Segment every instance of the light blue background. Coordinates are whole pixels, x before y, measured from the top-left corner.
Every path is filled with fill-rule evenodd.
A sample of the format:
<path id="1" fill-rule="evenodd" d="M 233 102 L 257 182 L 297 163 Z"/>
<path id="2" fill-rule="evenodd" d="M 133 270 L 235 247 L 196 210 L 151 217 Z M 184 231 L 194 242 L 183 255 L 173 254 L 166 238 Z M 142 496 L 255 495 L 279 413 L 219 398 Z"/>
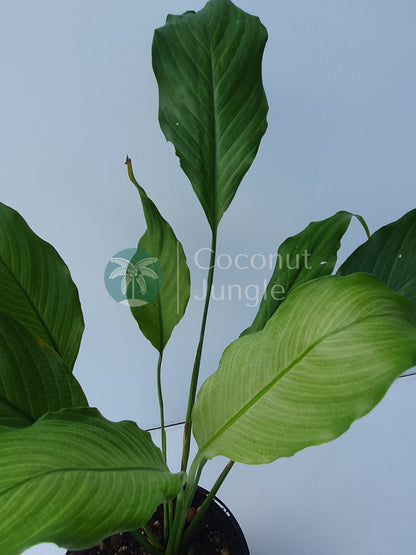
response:
<path id="1" fill-rule="evenodd" d="M 2 0 L 0 23 L 0 200 L 18 210 L 36 233 L 53 244 L 64 258 L 78 287 L 87 326 L 75 372 L 91 404 L 112 420 L 133 419 L 143 427 L 157 426 L 158 414 L 155 385 L 156 353 L 140 334 L 128 311 L 114 302 L 105 291 L 103 271 L 113 253 L 134 246 L 146 228 L 138 196 L 128 179 L 124 161 L 127 154 L 132 158 L 135 174 L 184 244 L 193 278 L 192 298 L 186 315 L 167 348 L 164 373 L 167 419 L 172 423 L 183 419 L 202 306 L 198 300 L 204 275 L 195 265 L 194 253 L 209 245 L 209 231 L 201 208 L 157 124 L 157 89 L 151 66 L 150 49 L 154 28 L 163 25 L 166 14 L 204 7 L 201 0 L 109 1 Z M 309 221 L 325 218 L 342 209 L 362 214 L 373 231 L 415 207 L 416 95 L 416 4 L 411 0 L 285 0 L 239 0 L 238 6 L 259 16 L 270 32 L 264 60 L 264 83 L 270 107 L 269 127 L 256 160 L 220 226 L 219 252 L 235 257 L 238 253 L 270 255 L 287 236 L 300 232 Z M 398 380 L 380 405 L 339 440 L 263 467 L 236 467 L 221 491 L 221 496 L 238 517 L 246 533 L 252 555 L 412 555 L 415 542 L 415 420 L 416 378 Z M 212 302 L 202 369 L 203 379 L 215 370 L 223 348 L 250 324 L 257 310 L 247 298 Z M 217 271 L 216 284 L 262 284 L 272 271 L 230 269 Z M 341 258 L 364 239 L 362 229 L 354 222 L 341 250 Z M 223 461 L 213 463 L 202 481 L 208 487 L 221 469 Z M 64 550 L 39 545 L 26 553 L 55 554 Z M 179 450 L 181 431 L 171 429 L 172 450 Z M 178 463 L 172 454 L 172 469 Z"/>

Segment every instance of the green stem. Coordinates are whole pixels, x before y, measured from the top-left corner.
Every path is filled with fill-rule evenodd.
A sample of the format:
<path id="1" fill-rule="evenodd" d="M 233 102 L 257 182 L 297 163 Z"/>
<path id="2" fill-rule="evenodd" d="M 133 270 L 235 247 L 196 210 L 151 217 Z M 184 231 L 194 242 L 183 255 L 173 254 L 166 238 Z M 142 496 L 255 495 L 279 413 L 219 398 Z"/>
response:
<path id="1" fill-rule="evenodd" d="M 169 522 L 169 507 L 168 503 L 164 503 L 163 506 L 163 512 L 164 532 L 164 541 L 166 542 L 169 536 L 169 527 L 170 529 Z"/>
<path id="2" fill-rule="evenodd" d="M 157 368 L 157 386 L 158 398 L 160 414 L 161 436 L 161 440 L 162 452 L 165 462 L 167 461 L 166 435 L 164 415 L 164 406 L 162 389 L 161 378 L 161 371 L 163 355 L 163 350 L 159 352 L 159 356 Z"/>
<path id="3" fill-rule="evenodd" d="M 207 461 L 207 460 L 197 455 L 190 468 L 188 480 L 184 489 L 178 494 L 175 510 L 175 514 L 171 531 L 166 549 L 166 555 L 177 555 L 180 551 L 180 547 L 183 529 L 185 525 L 187 515 L 192 502 L 203 468 Z"/>
<path id="4" fill-rule="evenodd" d="M 168 511 L 169 527 L 169 531 L 171 530 L 173 522 L 173 504 L 171 500 L 168 504 Z M 167 542 L 167 537 L 166 540 Z"/>
<path id="5" fill-rule="evenodd" d="M 167 457 L 166 434 L 164 414 L 164 407 L 162 387 L 161 378 L 161 372 L 163 356 L 163 350 L 159 351 L 159 356 L 157 368 L 157 386 L 158 398 L 160 413 L 160 422 L 161 440 L 162 454 L 165 462 L 167 462 Z M 164 536 L 166 542 L 169 535 L 170 520 L 169 517 L 169 503 L 165 503 L 163 506 L 164 524 Z"/>
<path id="6" fill-rule="evenodd" d="M 193 370 L 192 376 L 185 423 L 183 444 L 182 461 L 181 470 L 186 472 L 189 457 L 191 438 L 192 422 L 191 417 L 192 411 L 195 401 L 198 382 L 205 331 L 209 304 L 214 274 L 216 254 L 216 231 L 213 231 L 212 236 L 210 263 L 207 280 L 207 289 L 199 339 Z"/>
<path id="7" fill-rule="evenodd" d="M 135 530 L 130 532 L 132 536 L 136 538 L 137 540 L 142 546 L 150 555 L 160 555 L 160 553 L 163 553 L 163 547 L 157 542 L 156 537 L 155 539 L 152 533 L 148 540 L 145 534 L 144 534 L 139 531 Z"/>
<path id="8" fill-rule="evenodd" d="M 182 548 L 186 546 L 192 538 L 201 522 L 209 507 L 212 501 L 225 479 L 229 473 L 235 462 L 230 460 L 220 475 L 206 498 L 198 509 L 196 514 L 191 523 L 187 529 L 183 537 L 182 545 L 181 546 Z"/>

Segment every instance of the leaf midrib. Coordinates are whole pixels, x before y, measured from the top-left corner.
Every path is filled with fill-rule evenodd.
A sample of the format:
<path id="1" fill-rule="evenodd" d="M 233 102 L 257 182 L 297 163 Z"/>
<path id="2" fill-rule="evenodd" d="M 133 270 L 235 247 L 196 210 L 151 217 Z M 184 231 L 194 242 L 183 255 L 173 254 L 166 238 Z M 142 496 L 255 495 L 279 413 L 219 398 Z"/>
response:
<path id="1" fill-rule="evenodd" d="M 217 120 L 216 122 L 217 108 L 215 98 L 214 69 L 214 64 L 212 44 L 212 38 L 207 24 L 204 19 L 204 25 L 208 43 L 210 64 L 211 102 L 212 113 L 211 132 L 211 136 L 214 138 L 213 143 L 213 147 L 211 167 L 212 175 L 213 203 L 212 209 L 213 217 L 213 221 L 212 223 L 214 227 L 213 231 L 218 227 L 217 214 L 217 185 L 218 187 L 217 178 L 217 169 L 218 165 L 217 160 L 217 144 L 218 140 L 217 133 Z"/>
<path id="2" fill-rule="evenodd" d="M 21 416 L 25 419 L 28 420 L 28 425 L 33 424 L 36 420 L 35 418 L 21 408 L 12 403 L 7 399 L 4 397 L 0 397 L 0 404 L 2 404 L 6 406 L 15 411 L 15 413 Z"/>
<path id="3" fill-rule="evenodd" d="M 168 470 L 164 469 L 149 467 L 120 467 L 98 468 L 93 467 L 79 468 L 68 467 L 66 468 L 61 468 L 43 472 L 29 477 L 14 484 L 5 489 L 0 491 L 0 498 L 12 491 L 21 487 L 27 483 L 45 478 L 54 474 L 65 473 L 74 473 L 78 472 L 81 473 L 94 472 L 98 473 L 133 472 L 157 472 L 170 474 Z"/>
<path id="4" fill-rule="evenodd" d="M 205 451 L 230 428 L 253 406 L 277 384 L 282 379 L 306 356 L 316 347 L 325 340 L 339 333 L 341 333 L 352 326 L 357 325 L 367 320 L 383 318 L 390 315 L 386 313 L 377 315 L 364 317 L 342 327 L 338 328 L 332 332 L 325 335 L 320 338 L 313 343 L 306 349 L 280 373 L 257 393 L 256 396 L 243 406 L 232 418 L 228 419 L 226 424 L 202 447 L 198 450 L 202 453 Z"/>
<path id="5" fill-rule="evenodd" d="M 45 322 L 37 308 L 26 291 L 21 283 L 17 277 L 10 269 L 2 257 L 0 255 L 0 262 L 4 267 L 11 279 L 22 293 L 27 300 L 39 322 L 44 330 L 46 335 L 50 342 L 51 347 L 63 358 L 62 354 L 49 330 Z"/>

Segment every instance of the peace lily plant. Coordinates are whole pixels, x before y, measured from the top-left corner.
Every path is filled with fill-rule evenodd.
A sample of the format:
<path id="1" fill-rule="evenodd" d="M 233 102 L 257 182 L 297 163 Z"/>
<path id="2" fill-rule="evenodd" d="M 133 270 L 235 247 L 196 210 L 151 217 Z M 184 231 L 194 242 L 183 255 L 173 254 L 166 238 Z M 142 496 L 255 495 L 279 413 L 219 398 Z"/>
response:
<path id="1" fill-rule="evenodd" d="M 70 549 L 83 549 L 118 531 L 132 531 L 150 553 L 178 554 L 190 537 L 207 505 L 185 531 L 185 519 L 204 466 L 219 454 L 231 460 L 211 490 L 212 499 L 234 463 L 264 464 L 338 437 L 380 401 L 393 381 L 416 363 L 416 279 L 415 275 L 416 209 L 370 235 L 363 219 L 357 216 L 369 235 L 332 276 L 341 240 L 354 215 L 344 211 L 313 223 L 278 247 L 278 261 L 293 253 L 309 253 L 308 263 L 297 268 L 277 264 L 252 325 L 225 349 L 216 372 L 197 391 L 210 293 L 213 282 L 218 226 L 255 156 L 266 127 L 267 102 L 262 83 L 261 60 L 268 33 L 258 18 L 241 11 L 229 0 L 211 0 L 201 11 L 168 17 L 165 26 L 155 31 L 152 55 L 159 91 L 159 123 L 164 134 L 174 145 L 182 167 L 203 209 L 212 233 L 211 263 L 207 278 L 207 293 L 187 405 L 181 468 L 175 474 L 168 469 L 161 377 L 164 349 L 185 311 L 190 294 L 190 276 L 183 249 L 173 230 L 134 177 L 131 160 L 127 159 L 128 174 L 140 195 L 147 227 L 137 247 L 157 259 L 164 276 L 159 292 L 151 302 L 130 309 L 141 330 L 160 355 L 156 367 L 161 424 L 161 449 L 132 421 L 110 422 L 89 404 L 72 373 L 84 328 L 78 293 L 67 268 L 53 247 L 34 234 L 17 211 L 1 203 L 0 209 L 0 554 L 15 555 L 40 542 L 52 542 Z M 145 525 L 160 504 L 164 505 L 165 544 L 159 545 Z M 189 457 L 192 434 L 197 446 L 195 458 Z M 127 296 L 133 300 L 130 283 L 126 284 Z M 141 276 L 146 281 L 145 264 Z"/>

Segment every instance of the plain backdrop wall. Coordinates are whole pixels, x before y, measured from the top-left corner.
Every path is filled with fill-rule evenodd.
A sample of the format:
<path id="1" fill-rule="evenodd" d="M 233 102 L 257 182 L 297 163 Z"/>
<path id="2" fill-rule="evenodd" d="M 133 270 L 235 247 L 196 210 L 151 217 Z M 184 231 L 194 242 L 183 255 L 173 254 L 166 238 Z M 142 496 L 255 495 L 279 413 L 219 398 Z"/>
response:
<path id="1" fill-rule="evenodd" d="M 0 200 L 18 210 L 36 233 L 54 245 L 66 262 L 79 289 L 86 328 L 75 372 L 90 402 L 111 420 L 133 419 L 146 429 L 159 423 L 155 384 L 156 352 L 141 335 L 128 310 L 114 302 L 105 291 L 103 273 L 109 258 L 124 248 L 134 247 L 146 228 L 138 196 L 128 180 L 124 161 L 127 153 L 132 158 L 136 176 L 184 244 L 193 280 L 191 299 L 186 316 L 174 333 L 165 355 L 164 382 L 167 419 L 171 424 L 183 420 L 202 307 L 198 299 L 204 274 L 195 264 L 195 252 L 210 245 L 209 230 L 200 207 L 171 147 L 164 139 L 157 122 L 157 89 L 151 66 L 151 43 L 154 28 L 163 25 L 166 15 L 204 7 L 201 0 L 159 0 L 155 2 L 100 0 L 66 2 L 18 0 L 2 0 L 0 23 Z M 269 127 L 257 157 L 220 226 L 219 251 L 234 259 L 237 254 L 270 256 L 287 236 L 297 233 L 312 220 L 323 219 L 342 209 L 364 215 L 372 231 L 415 207 L 416 41 L 414 30 L 416 4 L 411 0 L 298 0 L 294 1 L 238 0 L 239 7 L 259 16 L 270 32 L 263 65 L 264 84 L 270 107 Z M 378 407 L 337 441 L 264 467 L 236 468 L 220 494 L 241 520 L 254 555 L 358 554 L 365 555 L 411 555 L 416 537 L 413 526 L 415 486 L 412 470 L 415 457 L 415 378 L 399 380 Z M 223 349 L 252 321 L 257 311 L 253 298 L 213 300 L 209 317 L 201 380 L 215 371 Z M 216 288 L 229 283 L 262 285 L 273 269 L 241 271 L 233 266 L 216 272 Z M 342 244 L 340 260 L 366 237 L 355 222 Z M 38 546 L 27 553 L 61 553 L 57 547 Z M 203 478 L 209 486 L 222 464 L 220 460 Z M 173 449 L 181 444 L 180 431 L 173 429 L 169 437 Z"/>

